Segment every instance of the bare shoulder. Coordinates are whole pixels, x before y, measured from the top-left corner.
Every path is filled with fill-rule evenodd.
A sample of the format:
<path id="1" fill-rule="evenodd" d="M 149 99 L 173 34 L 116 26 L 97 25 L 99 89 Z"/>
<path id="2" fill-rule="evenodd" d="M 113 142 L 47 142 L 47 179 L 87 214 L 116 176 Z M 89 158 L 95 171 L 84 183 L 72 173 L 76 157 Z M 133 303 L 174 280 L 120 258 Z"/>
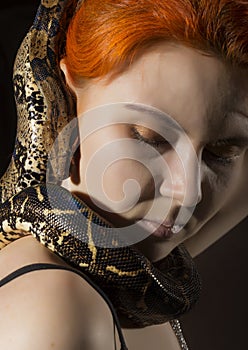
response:
<path id="1" fill-rule="evenodd" d="M 1 331 L 0 348 L 26 350 L 32 349 L 89 350 L 96 350 L 102 348 L 112 349 L 114 344 L 112 315 L 107 305 L 100 295 L 82 278 L 73 272 L 62 270 L 38 270 L 23 275 L 11 281 L 0 289 L 0 327 Z M 21 240 L 16 245 L 2 251 L 0 256 L 1 278 L 18 268 L 31 263 L 44 262 L 66 264 L 42 247 L 30 237 Z M 20 255 L 15 263 L 9 261 L 18 251 Z M 5 260 L 8 267 L 2 268 L 1 261 Z M 21 258 L 22 253 L 27 254 Z M 102 345 L 106 342 L 106 347 Z"/>

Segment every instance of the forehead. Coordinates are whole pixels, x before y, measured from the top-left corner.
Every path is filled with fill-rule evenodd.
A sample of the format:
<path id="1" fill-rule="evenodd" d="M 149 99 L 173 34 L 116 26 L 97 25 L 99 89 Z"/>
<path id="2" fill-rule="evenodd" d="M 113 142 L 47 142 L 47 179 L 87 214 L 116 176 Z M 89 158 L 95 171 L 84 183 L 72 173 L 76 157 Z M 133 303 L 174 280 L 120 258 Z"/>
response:
<path id="1" fill-rule="evenodd" d="M 197 114 L 205 108 L 208 113 L 212 109 L 231 109 L 235 108 L 241 104 L 245 105 L 247 100 L 248 92 L 248 70 L 233 66 L 216 56 L 205 53 L 195 49 L 180 45 L 164 43 L 145 53 L 124 75 L 120 77 L 120 81 L 130 80 L 137 89 L 136 93 L 145 96 L 148 101 L 159 104 L 159 100 L 164 102 L 174 100 L 177 105 L 181 103 L 183 108 L 190 107 L 192 112 L 195 110 Z"/>
<path id="2" fill-rule="evenodd" d="M 163 43 L 152 48 L 144 53 L 123 73 L 109 83 L 103 80 L 91 83 L 84 96 L 83 104 L 85 108 L 91 108 L 101 104 L 116 102 L 136 102 L 151 105 L 172 116 L 185 127 L 188 121 L 194 127 L 210 133 L 225 122 L 227 114 L 240 110 L 247 112 L 248 92 L 248 70 L 232 67 L 216 57 L 208 55 L 188 47 L 167 43 Z"/>
<path id="3" fill-rule="evenodd" d="M 228 83 L 228 75 L 224 65 L 217 58 L 208 56 L 183 46 L 173 46 L 166 45 L 158 47 L 154 52 L 148 54 L 143 57 L 143 62 L 133 68 L 141 74 L 143 82 L 142 86 L 139 91 L 144 96 L 149 99 L 158 106 L 165 105 L 169 114 L 181 115 L 186 113 L 190 113 L 192 117 L 205 114 L 210 115 L 211 109 L 220 110 L 226 103 L 226 96 L 230 91 Z"/>

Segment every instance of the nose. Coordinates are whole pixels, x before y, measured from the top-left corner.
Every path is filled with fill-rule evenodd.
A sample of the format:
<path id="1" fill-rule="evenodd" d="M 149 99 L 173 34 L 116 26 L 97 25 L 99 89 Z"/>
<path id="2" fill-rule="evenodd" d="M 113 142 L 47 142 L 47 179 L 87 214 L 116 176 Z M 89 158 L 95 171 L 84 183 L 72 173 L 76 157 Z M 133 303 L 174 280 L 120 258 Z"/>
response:
<path id="1" fill-rule="evenodd" d="M 167 197 L 171 198 L 176 201 L 180 203 L 180 206 L 192 207 L 201 201 L 202 197 L 201 180 L 201 172 L 200 163 L 194 149 L 189 150 L 185 150 L 179 153 L 174 150 L 165 156 L 166 158 L 167 169 L 164 171 L 163 176 L 162 182 L 160 188 L 160 194 Z"/>

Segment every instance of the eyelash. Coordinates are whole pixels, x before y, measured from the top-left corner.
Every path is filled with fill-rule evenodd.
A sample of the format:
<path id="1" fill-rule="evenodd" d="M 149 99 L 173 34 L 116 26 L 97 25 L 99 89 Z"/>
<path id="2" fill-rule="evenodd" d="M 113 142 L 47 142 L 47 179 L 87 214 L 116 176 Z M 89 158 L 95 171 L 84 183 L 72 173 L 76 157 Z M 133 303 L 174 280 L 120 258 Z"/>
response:
<path id="1" fill-rule="evenodd" d="M 224 157 L 216 155 L 212 152 L 208 150 L 205 150 L 211 158 L 214 158 L 213 161 L 223 166 L 233 166 L 237 158 L 239 158 L 239 155 L 235 155 L 227 157 Z M 214 146 L 220 146 L 224 145 L 229 146 L 233 146 L 233 144 L 227 140 L 221 140 L 211 145 Z"/>
<path id="2" fill-rule="evenodd" d="M 222 166 L 229 166 L 233 165 L 233 164 L 238 157 L 238 156 L 227 157 L 223 157 L 215 155 L 214 153 L 206 150 L 207 153 L 208 151 L 208 157 L 209 157 L 216 163 L 217 163 Z"/>
<path id="3" fill-rule="evenodd" d="M 138 141 L 149 145 L 153 147 L 158 148 L 164 145 L 169 144 L 166 140 L 162 141 L 155 140 L 150 140 L 144 137 L 134 128 L 131 129 L 132 133 L 132 137 L 134 138 Z M 212 151 L 204 150 L 209 153 L 208 154 L 212 161 L 222 166 L 229 166 L 233 165 L 235 161 L 238 157 L 238 155 L 230 157 L 223 157 L 215 155 Z M 212 145 L 212 146 L 227 145 L 231 145 L 229 146 L 233 145 L 227 141 L 229 140 L 222 140 Z"/>
<path id="4" fill-rule="evenodd" d="M 131 128 L 132 136 L 132 137 L 138 141 L 149 145 L 153 147 L 158 148 L 161 146 L 166 145 L 164 144 L 169 144 L 166 140 L 162 141 L 157 140 L 153 139 L 151 140 L 142 136 L 134 127 Z"/>

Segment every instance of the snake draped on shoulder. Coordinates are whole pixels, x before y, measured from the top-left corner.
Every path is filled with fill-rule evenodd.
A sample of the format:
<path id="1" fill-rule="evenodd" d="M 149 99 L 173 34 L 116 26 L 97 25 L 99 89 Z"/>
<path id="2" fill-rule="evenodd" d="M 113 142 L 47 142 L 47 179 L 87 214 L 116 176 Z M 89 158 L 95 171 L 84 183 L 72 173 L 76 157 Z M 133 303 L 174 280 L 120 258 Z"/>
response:
<path id="1" fill-rule="evenodd" d="M 23 41 L 16 57 L 13 79 L 18 118 L 17 133 L 14 151 L 10 165 L 0 181 L 0 195 L 2 204 L 0 206 L 0 249 L 23 236 L 31 234 L 42 244 L 69 263 L 82 271 L 102 288 L 113 304 L 123 324 L 133 327 L 143 327 L 171 321 L 172 326 L 179 340 L 182 350 L 187 348 L 176 319 L 191 308 L 199 298 L 200 288 L 200 279 L 192 258 L 182 244 L 176 247 L 168 256 L 158 263 L 152 263 L 143 255 L 132 247 L 123 245 L 118 234 L 112 226 L 75 196 L 59 185 L 60 181 L 67 177 L 68 162 L 71 158 L 75 141 L 75 133 L 68 128 L 68 133 L 63 133 L 63 137 L 57 138 L 63 128 L 76 118 L 75 100 L 66 86 L 58 63 L 63 47 L 68 21 L 82 1 L 70 0 L 42 0 L 32 26 Z M 56 173 L 57 184 L 47 182 L 47 169 L 49 169 L 49 179 Z M 106 236 L 111 232 L 111 240 Z M 104 244 L 108 239 L 108 245 Z"/>

